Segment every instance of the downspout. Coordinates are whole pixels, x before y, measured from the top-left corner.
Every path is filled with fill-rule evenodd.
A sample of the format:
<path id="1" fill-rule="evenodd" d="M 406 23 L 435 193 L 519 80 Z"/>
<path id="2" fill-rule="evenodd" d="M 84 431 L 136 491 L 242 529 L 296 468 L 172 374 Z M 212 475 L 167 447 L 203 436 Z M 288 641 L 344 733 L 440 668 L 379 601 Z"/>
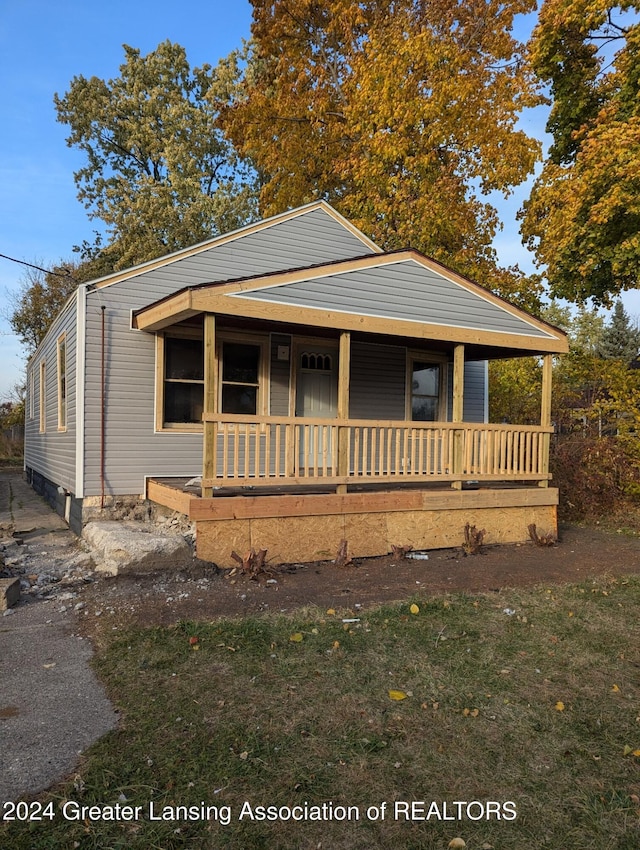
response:
<path id="1" fill-rule="evenodd" d="M 101 492 L 101 510 L 104 510 L 105 494 L 105 312 L 106 308 L 105 305 L 101 305 L 101 414 L 100 437 L 100 470 Z"/>

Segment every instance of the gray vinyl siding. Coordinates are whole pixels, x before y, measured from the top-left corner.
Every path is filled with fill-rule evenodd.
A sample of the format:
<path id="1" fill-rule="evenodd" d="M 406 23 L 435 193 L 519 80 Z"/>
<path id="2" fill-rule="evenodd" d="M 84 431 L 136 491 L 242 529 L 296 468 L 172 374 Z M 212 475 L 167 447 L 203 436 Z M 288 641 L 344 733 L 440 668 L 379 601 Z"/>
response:
<path id="1" fill-rule="evenodd" d="M 356 419 L 382 419 L 405 420 L 406 351 L 405 347 L 371 344 L 354 340 L 351 351 L 350 392 L 350 417 Z"/>
<path id="2" fill-rule="evenodd" d="M 486 386 L 486 361 L 466 361 L 464 368 L 464 388 L 463 421 L 474 423 L 482 423 L 486 421 L 485 410 L 485 395 L 488 390 Z M 453 364 L 449 364 L 448 376 L 447 420 L 452 420 L 453 376 Z"/>
<path id="3" fill-rule="evenodd" d="M 153 294 L 156 290 L 165 294 L 190 286 L 264 274 L 371 254 L 371 248 L 322 209 L 316 209 L 299 216 L 202 251 L 191 256 L 176 260 L 155 270 L 145 271 L 128 279 L 127 283 L 138 287 L 142 300 L 136 307 L 141 307 L 155 300 Z"/>
<path id="4" fill-rule="evenodd" d="M 276 224 L 154 271 L 148 271 L 111 285 L 87 291 L 86 347 L 84 496 L 97 495 L 101 493 L 101 306 L 105 306 L 105 359 L 106 365 L 105 396 L 105 494 L 110 495 L 139 494 L 144 492 L 145 476 L 196 476 L 202 472 L 202 433 L 155 431 L 155 335 L 130 329 L 131 312 L 195 283 L 226 279 L 324 261 L 330 261 L 368 252 L 369 248 L 323 210 L 314 210 L 296 218 Z M 270 412 L 275 416 L 283 403 L 283 386 L 279 386 L 272 401 L 276 407 Z M 276 366 L 276 378 L 283 378 Z"/>
<path id="5" fill-rule="evenodd" d="M 27 373 L 25 432 L 25 465 L 69 492 L 75 493 L 76 411 L 76 352 L 77 338 L 76 325 L 77 317 L 76 294 L 58 316 L 30 361 Z M 66 336 L 66 431 L 58 430 L 58 393 L 57 350 L 58 340 L 64 332 Z M 45 432 L 40 433 L 40 380 L 41 362 L 45 362 Z M 29 417 L 30 411 L 29 399 L 31 390 L 30 383 L 33 382 L 33 417 Z"/>
<path id="6" fill-rule="evenodd" d="M 232 298 L 256 300 L 375 317 L 384 317 L 413 322 L 423 322 L 445 326 L 551 338 L 550 334 L 518 317 L 496 304 L 412 260 L 404 260 L 370 268 L 329 275 L 296 283 L 291 283 L 227 296 Z"/>
<path id="7" fill-rule="evenodd" d="M 289 411 L 292 349 L 292 340 L 291 335 L 271 334 L 270 381 L 269 413 L 273 416 L 289 416 Z M 277 355 L 279 346 L 286 346 L 289 350 L 289 360 L 279 360 Z"/>

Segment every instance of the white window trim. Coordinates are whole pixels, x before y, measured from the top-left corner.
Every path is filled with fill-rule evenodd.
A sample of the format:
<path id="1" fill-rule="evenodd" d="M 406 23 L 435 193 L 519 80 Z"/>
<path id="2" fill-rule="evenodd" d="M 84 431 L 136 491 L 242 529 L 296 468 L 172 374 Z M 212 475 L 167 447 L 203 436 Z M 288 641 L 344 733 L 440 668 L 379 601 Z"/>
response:
<path id="1" fill-rule="evenodd" d="M 43 359 L 39 365 L 39 433 L 46 433 L 46 360 Z"/>
<path id="2" fill-rule="evenodd" d="M 57 394 L 57 430 L 64 433 L 67 429 L 68 405 L 68 377 L 67 338 L 65 331 L 57 338 L 56 357 L 57 368 L 56 372 Z M 63 375 L 62 368 L 62 352 L 64 349 L 64 397 L 62 379 Z"/>
<path id="3" fill-rule="evenodd" d="M 29 371 L 29 420 L 33 420 L 35 415 L 35 368 L 32 366 Z"/>

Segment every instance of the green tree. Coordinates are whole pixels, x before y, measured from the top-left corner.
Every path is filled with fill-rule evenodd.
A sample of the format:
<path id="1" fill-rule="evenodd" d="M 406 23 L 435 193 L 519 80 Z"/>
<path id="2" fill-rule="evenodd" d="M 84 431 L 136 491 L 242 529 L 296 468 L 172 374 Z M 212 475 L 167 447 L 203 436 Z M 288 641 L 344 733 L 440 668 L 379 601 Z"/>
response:
<path id="1" fill-rule="evenodd" d="M 80 262 L 76 261 L 60 262 L 48 271 L 35 266 L 28 268 L 20 281 L 19 289 L 13 296 L 7 317 L 14 333 L 18 336 L 30 356 L 45 335 L 51 323 L 80 283 L 99 276 L 103 266 L 97 261 Z"/>
<path id="2" fill-rule="evenodd" d="M 499 225 L 496 210 L 483 196 L 494 189 L 506 194 L 529 174 L 539 154 L 539 144 L 515 126 L 522 109 L 538 101 L 521 59 L 521 47 L 511 34 L 515 15 L 535 9 L 533 0 L 433 0 L 367 1 L 333 0 L 324 3 L 253 0 L 252 42 L 247 58 L 231 57 L 226 67 L 235 66 L 240 79 L 227 104 L 221 104 L 222 125 L 241 153 L 252 161 L 261 178 L 260 211 L 267 215 L 320 197 L 326 199 L 387 250 L 410 245 L 530 306 L 537 306 L 539 289 L 515 270 L 498 270 L 492 240 Z"/>
<path id="3" fill-rule="evenodd" d="M 629 365 L 637 356 L 640 349 L 640 330 L 637 325 L 632 324 L 631 320 L 624 308 L 623 303 L 619 300 L 615 303 L 609 324 L 603 330 L 599 348 L 600 356 L 606 359 L 618 359 Z"/>
<path id="4" fill-rule="evenodd" d="M 640 165 L 640 29 L 638 0 L 622 3 L 609 0 L 545 0 L 530 43 L 530 64 L 542 81 L 549 85 L 553 104 L 547 129 L 554 136 L 549 155 L 522 212 L 522 232 L 526 243 L 536 252 L 538 263 L 544 268 L 552 295 L 580 303 L 593 299 L 595 304 L 608 306 L 618 293 L 637 286 L 640 270 L 640 193 L 637 188 Z"/>
<path id="5" fill-rule="evenodd" d="M 75 76 L 66 95 L 54 97 L 58 120 L 72 129 L 66 143 L 86 153 L 86 165 L 74 174 L 79 196 L 92 217 L 105 223 L 108 236 L 106 247 L 91 254 L 107 258 L 112 268 L 128 267 L 232 229 L 250 220 L 255 212 L 253 183 L 249 170 L 243 166 L 218 127 L 216 110 L 212 105 L 216 91 L 225 89 L 224 65 L 219 72 L 206 65 L 191 70 L 183 47 L 166 41 L 146 56 L 125 44 L 125 62 L 120 68 L 120 77 L 106 81 L 96 77 Z"/>

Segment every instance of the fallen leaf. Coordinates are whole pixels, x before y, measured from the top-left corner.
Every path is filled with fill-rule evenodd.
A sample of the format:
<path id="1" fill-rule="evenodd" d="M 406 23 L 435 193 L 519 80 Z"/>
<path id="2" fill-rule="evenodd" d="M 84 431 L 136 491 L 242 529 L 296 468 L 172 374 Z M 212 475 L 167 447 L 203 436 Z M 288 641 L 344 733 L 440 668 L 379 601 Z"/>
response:
<path id="1" fill-rule="evenodd" d="M 193 649 L 191 650 L 197 651 L 200 649 L 199 644 L 193 644 L 191 648 Z"/>
<path id="2" fill-rule="evenodd" d="M 189 638 L 189 642 L 192 646 L 199 643 L 199 639 L 197 636 L 193 636 Z"/>
<path id="3" fill-rule="evenodd" d="M 621 692 L 620 691 L 619 686 L 618 688 L 617 684 L 614 684 L 612 687 L 612 692 L 617 693 Z"/>
<path id="4" fill-rule="evenodd" d="M 327 615 L 335 615 L 336 611 L 334 610 L 336 609 L 330 608 L 326 610 Z"/>
<path id="5" fill-rule="evenodd" d="M 249 752 L 245 751 L 239 754 L 239 758 L 242 760 L 246 760 L 248 757 L 248 753 Z"/>
<path id="6" fill-rule="evenodd" d="M 56 662 L 51 662 L 53 663 L 47 663 L 43 665 L 44 669 L 51 669 L 55 667 L 56 666 Z"/>
<path id="7" fill-rule="evenodd" d="M 391 700 L 397 701 L 401 701 L 407 698 L 407 693 L 403 691 L 391 689 L 388 691 L 388 695 Z"/>
<path id="8" fill-rule="evenodd" d="M 451 848 L 462 848 L 466 847 L 466 843 L 461 837 L 456 837 L 449 842 L 448 847 Z"/>
<path id="9" fill-rule="evenodd" d="M 420 609 L 418 605 L 414 603 L 414 604 L 411 605 L 409 610 L 411 614 L 416 615 L 419 613 Z"/>
<path id="10" fill-rule="evenodd" d="M 303 641 L 303 634 L 299 632 L 290 635 L 290 639 L 289 637 L 290 642 L 299 642 Z"/>
<path id="11" fill-rule="evenodd" d="M 560 712 L 564 711 L 565 707 L 564 703 L 562 701 L 558 701 L 555 706 L 555 709 Z"/>

